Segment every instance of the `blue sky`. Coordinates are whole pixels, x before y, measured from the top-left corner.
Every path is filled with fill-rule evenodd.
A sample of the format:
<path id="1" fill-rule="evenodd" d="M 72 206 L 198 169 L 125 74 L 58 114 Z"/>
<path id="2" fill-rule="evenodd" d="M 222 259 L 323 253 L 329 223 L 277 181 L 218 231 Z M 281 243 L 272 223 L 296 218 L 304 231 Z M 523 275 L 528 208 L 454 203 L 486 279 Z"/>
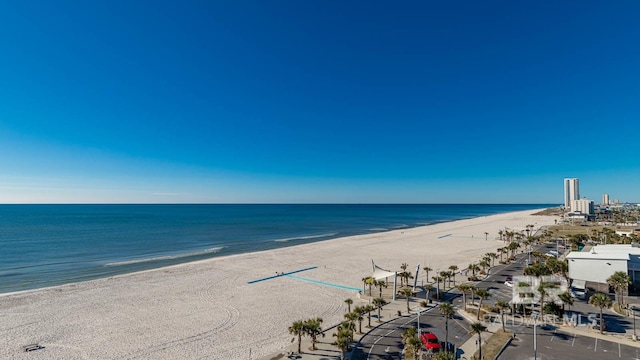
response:
<path id="1" fill-rule="evenodd" d="M 561 203 L 563 177 L 580 177 L 581 194 L 598 201 L 604 191 L 623 201 L 640 201 L 638 143 L 640 132 L 640 2 L 565 1 L 561 2 L 507 1 L 408 2 L 400 5 L 383 2 L 244 1 L 240 2 L 189 1 L 183 2 L 96 1 L 6 2 L 0 15 L 0 203 L 172 202 L 497 203 Z"/>

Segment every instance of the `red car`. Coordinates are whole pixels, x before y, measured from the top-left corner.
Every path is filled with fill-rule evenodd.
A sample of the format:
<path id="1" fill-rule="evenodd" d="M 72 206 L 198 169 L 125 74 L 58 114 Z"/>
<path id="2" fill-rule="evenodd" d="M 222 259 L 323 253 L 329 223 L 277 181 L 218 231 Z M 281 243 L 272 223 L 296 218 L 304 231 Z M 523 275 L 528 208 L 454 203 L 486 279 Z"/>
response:
<path id="1" fill-rule="evenodd" d="M 434 353 L 439 352 L 441 347 L 441 345 L 436 335 L 430 332 L 426 332 L 422 334 L 421 338 L 422 342 L 427 349 L 427 350 L 431 350 Z"/>

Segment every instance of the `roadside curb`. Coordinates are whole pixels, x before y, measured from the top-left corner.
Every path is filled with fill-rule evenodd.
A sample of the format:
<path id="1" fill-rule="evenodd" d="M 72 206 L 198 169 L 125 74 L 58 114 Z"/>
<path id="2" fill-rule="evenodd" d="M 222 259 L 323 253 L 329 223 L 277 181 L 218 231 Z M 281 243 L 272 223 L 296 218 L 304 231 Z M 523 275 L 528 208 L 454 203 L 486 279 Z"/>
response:
<path id="1" fill-rule="evenodd" d="M 494 358 L 494 360 L 498 360 L 507 347 L 509 346 L 514 338 L 514 336 L 511 336 L 507 341 L 496 355 Z"/>

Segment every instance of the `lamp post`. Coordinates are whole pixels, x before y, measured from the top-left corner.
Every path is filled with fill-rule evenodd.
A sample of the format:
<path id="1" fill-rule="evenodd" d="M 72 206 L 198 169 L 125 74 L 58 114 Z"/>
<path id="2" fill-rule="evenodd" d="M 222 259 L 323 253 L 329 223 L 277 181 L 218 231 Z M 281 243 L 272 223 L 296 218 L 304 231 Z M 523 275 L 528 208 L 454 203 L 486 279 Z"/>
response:
<path id="1" fill-rule="evenodd" d="M 633 317 L 634 329 L 633 340 L 635 341 L 637 340 L 636 329 L 636 310 L 635 305 L 631 307 L 631 309 L 633 312 Z"/>
<path id="2" fill-rule="evenodd" d="M 440 300 L 439 293 L 439 284 L 440 278 L 439 273 L 439 269 L 436 270 L 437 287 L 437 291 L 436 298 L 438 302 Z"/>
<path id="3" fill-rule="evenodd" d="M 534 349 L 534 360 L 538 359 L 537 358 L 537 339 L 536 335 L 537 319 L 539 312 L 533 310 L 532 315 L 531 315 L 534 321 Z"/>
<path id="4" fill-rule="evenodd" d="M 420 321 L 420 317 L 422 309 L 420 307 L 418 310 L 417 320 L 418 336 L 420 339 L 421 337 L 421 332 Z"/>

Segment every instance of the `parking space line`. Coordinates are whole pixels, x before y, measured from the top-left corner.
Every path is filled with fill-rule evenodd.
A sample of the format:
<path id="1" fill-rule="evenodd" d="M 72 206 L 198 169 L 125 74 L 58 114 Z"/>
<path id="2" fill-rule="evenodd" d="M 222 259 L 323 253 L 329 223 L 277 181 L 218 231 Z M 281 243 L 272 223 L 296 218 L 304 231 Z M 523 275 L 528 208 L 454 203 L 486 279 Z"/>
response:
<path id="1" fill-rule="evenodd" d="M 594 352 L 597 351 L 597 340 L 599 339 L 595 338 L 595 341 Z"/>
<path id="2" fill-rule="evenodd" d="M 619 349 L 619 357 L 621 357 L 621 345 L 622 344 L 618 343 Z"/>
<path id="3" fill-rule="evenodd" d="M 573 347 L 575 342 L 576 336 L 575 332 L 574 335 L 572 343 L 572 347 Z"/>

